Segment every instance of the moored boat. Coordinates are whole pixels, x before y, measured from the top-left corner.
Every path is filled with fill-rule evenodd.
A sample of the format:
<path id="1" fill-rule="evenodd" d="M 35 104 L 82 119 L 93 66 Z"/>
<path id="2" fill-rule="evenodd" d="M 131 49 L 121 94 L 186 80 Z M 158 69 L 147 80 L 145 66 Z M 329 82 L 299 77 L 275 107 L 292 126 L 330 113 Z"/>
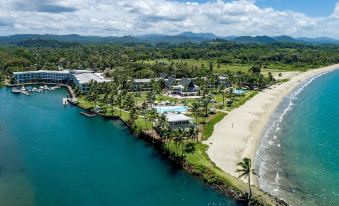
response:
<path id="1" fill-rule="evenodd" d="M 26 91 L 26 89 L 23 85 L 20 90 L 22 91 Z"/>
<path id="2" fill-rule="evenodd" d="M 18 94 L 21 92 L 15 87 L 13 87 L 12 90 L 13 93 Z"/>

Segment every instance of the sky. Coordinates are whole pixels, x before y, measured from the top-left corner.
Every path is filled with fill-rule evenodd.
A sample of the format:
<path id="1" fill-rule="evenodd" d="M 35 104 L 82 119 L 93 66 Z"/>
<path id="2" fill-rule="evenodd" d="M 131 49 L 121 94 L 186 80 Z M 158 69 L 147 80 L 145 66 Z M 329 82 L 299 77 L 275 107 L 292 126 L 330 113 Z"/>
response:
<path id="1" fill-rule="evenodd" d="M 69 0 L 0 0 L 0 35 L 6 35 L 27 33 L 34 34 L 70 34 L 112 36 L 152 34 L 175 34 L 187 31 L 206 33 L 210 32 L 220 36 L 245 35 L 267 35 L 271 36 L 286 35 L 297 37 L 303 36 L 308 37 L 330 37 L 339 39 L 339 0 L 188 0 Z"/>

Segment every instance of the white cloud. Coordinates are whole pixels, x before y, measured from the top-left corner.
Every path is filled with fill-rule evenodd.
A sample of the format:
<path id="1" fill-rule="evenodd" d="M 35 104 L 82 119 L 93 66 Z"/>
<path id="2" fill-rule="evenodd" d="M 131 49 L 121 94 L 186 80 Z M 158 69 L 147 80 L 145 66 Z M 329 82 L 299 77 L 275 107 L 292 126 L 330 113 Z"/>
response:
<path id="1" fill-rule="evenodd" d="M 42 33 L 65 34 L 74 33 L 90 35 L 132 35 L 152 33 L 172 34 L 184 31 L 205 32 L 212 32 L 222 36 L 235 35 L 276 35 L 311 36 L 327 36 L 339 38 L 339 3 L 332 15 L 326 18 L 311 17 L 304 14 L 291 11 L 278 11 L 271 8 L 260 8 L 251 0 L 237 0 L 226 2 L 219 0 L 204 3 L 188 2 L 179 2 L 172 0 L 122 0 L 118 1 L 102 0 L 0 0 L 0 4 L 5 6 L 0 7 L 0 34 L 4 35 L 18 33 Z"/>

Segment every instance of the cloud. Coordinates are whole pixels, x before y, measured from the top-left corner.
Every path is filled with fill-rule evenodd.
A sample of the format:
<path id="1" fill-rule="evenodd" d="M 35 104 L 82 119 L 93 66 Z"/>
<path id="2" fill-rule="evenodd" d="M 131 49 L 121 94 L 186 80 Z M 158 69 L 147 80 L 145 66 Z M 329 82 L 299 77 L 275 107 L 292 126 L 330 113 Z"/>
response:
<path id="1" fill-rule="evenodd" d="M 18 11 L 22 11 L 39 12 L 54 13 L 58 13 L 73 12 L 77 10 L 75 7 L 67 6 L 61 4 L 63 3 L 59 1 L 43 0 L 18 0 L 13 3 L 13 8 Z"/>
<path id="2" fill-rule="evenodd" d="M 290 11 L 280 11 L 269 8 L 259 8 L 253 0 L 234 0 L 230 1 L 212 0 L 204 3 L 190 2 L 180 2 L 173 0 L 122 0 L 118 1 L 104 0 L 0 0 L 1 5 L 0 12 L 5 16 L 10 16 L 16 20 L 10 24 L 11 29 L 0 29 L 1 34 L 26 33 L 47 33 L 62 34 L 75 33 L 87 35 L 133 35 L 154 33 L 173 34 L 184 31 L 203 32 L 212 32 L 222 36 L 235 35 L 278 35 L 307 36 L 327 36 L 339 38 L 339 33 L 337 29 L 339 25 L 339 3 L 331 16 L 322 18 L 309 16 L 302 13 Z"/>

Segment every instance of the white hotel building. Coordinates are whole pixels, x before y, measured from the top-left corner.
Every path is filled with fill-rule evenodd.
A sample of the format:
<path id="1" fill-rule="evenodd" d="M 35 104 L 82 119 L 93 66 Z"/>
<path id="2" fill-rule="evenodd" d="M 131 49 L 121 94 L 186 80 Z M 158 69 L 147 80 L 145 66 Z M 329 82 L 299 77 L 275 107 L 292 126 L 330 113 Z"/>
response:
<path id="1" fill-rule="evenodd" d="M 13 74 L 14 79 L 17 84 L 30 83 L 55 83 L 70 84 L 72 83 L 84 92 L 88 91 L 88 86 L 91 81 L 95 81 L 101 83 L 111 81 L 103 77 L 102 73 L 94 73 L 89 70 L 63 70 L 59 71 L 45 70 L 39 70 L 37 71 L 15 72 Z"/>

